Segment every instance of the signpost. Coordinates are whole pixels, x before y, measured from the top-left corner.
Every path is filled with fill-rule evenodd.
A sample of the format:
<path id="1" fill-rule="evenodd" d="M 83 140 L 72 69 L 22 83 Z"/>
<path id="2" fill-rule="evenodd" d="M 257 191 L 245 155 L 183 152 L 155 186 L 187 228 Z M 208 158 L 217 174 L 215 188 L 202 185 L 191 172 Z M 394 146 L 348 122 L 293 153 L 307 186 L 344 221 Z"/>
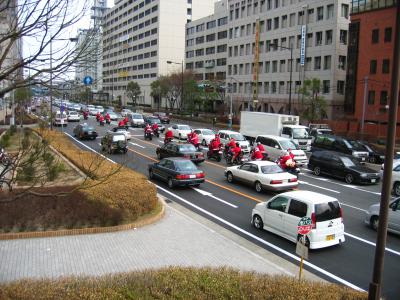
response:
<path id="1" fill-rule="evenodd" d="M 306 236 L 312 229 L 312 222 L 311 218 L 307 217 L 302 217 L 304 218 L 301 218 L 298 224 L 298 234 L 302 236 L 301 237 L 297 243 L 296 246 L 296 254 L 300 256 L 301 258 L 299 274 L 299 280 L 301 280 L 304 258 L 308 260 L 308 248 L 305 244 L 306 240 L 305 234 Z"/>
<path id="2" fill-rule="evenodd" d="M 304 66 L 305 62 L 305 54 L 306 36 L 306 25 L 302 25 L 301 30 L 301 39 L 300 56 L 300 65 L 303 66 Z"/>

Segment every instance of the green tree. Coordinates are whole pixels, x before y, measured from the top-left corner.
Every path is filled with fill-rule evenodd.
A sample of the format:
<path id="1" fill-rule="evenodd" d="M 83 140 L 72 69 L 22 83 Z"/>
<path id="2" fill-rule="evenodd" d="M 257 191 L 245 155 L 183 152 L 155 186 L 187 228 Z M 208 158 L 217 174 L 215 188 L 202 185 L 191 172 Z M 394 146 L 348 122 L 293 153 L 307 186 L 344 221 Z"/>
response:
<path id="1" fill-rule="evenodd" d="M 151 96 L 158 104 L 158 110 L 160 107 L 162 98 L 166 97 L 168 93 L 168 86 L 166 83 L 165 76 L 164 78 L 163 76 L 158 79 L 152 82 L 151 85 Z"/>
<path id="2" fill-rule="evenodd" d="M 137 97 L 141 94 L 141 90 L 139 84 L 136 82 L 131 81 L 131 82 L 128 83 L 126 90 L 126 94 L 128 98 L 132 101 L 133 105 L 133 107 L 136 107 L 137 103 Z"/>
<path id="3" fill-rule="evenodd" d="M 309 122 L 314 122 L 312 121 L 320 120 L 326 117 L 326 111 L 327 105 L 326 101 L 323 96 L 319 95 L 321 88 L 321 82 L 318 78 L 309 79 L 305 80 L 303 86 L 300 88 L 299 93 L 302 97 L 303 101 L 302 116 L 305 119 Z"/>

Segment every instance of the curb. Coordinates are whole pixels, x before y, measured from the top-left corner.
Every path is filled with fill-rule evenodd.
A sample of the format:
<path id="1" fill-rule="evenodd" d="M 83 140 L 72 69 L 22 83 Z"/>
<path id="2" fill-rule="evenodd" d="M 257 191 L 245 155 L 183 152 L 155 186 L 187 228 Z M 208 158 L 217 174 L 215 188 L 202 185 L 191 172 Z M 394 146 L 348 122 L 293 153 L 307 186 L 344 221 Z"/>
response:
<path id="1" fill-rule="evenodd" d="M 153 216 L 136 221 L 132 223 L 114 226 L 106 227 L 99 227 L 85 228 L 65 230 L 47 231 L 30 232 L 8 233 L 0 233 L 0 240 L 8 240 L 21 239 L 34 238 L 55 237 L 75 235 L 84 235 L 89 234 L 108 233 L 122 231 L 140 228 L 154 223 L 160 220 L 165 214 L 165 203 L 163 199 L 158 195 L 159 202 L 161 206 L 161 211 L 157 214 Z"/>

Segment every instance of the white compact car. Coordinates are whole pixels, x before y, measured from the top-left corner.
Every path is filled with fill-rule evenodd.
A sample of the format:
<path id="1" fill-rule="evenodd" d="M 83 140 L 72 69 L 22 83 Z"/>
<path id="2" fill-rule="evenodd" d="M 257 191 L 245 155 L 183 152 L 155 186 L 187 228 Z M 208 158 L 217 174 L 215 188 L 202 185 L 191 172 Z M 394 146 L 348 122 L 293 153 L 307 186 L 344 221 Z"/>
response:
<path id="1" fill-rule="evenodd" d="M 268 161 L 251 161 L 239 166 L 234 166 L 226 168 L 225 173 L 227 180 L 231 183 L 235 181 L 239 181 L 254 187 L 257 192 L 262 192 L 263 190 L 282 191 L 289 190 L 298 187 L 298 180 L 296 176 L 282 170 L 276 163 Z"/>
<path id="2" fill-rule="evenodd" d="M 174 137 L 180 139 L 187 139 L 187 135 L 192 132 L 190 126 L 182 124 L 174 124 L 168 129 L 172 130 L 173 134 Z"/>
<path id="3" fill-rule="evenodd" d="M 211 141 L 211 140 L 215 138 L 215 132 L 210 129 L 202 128 L 192 130 L 197 134 L 199 138 L 199 142 L 204 146 L 207 146 Z"/>
<path id="4" fill-rule="evenodd" d="M 388 221 L 388 231 L 396 234 L 400 234 L 400 197 L 390 202 L 389 208 Z M 378 204 L 371 205 L 366 213 L 365 219 L 365 223 L 370 226 L 377 231 L 379 223 L 380 203 L 376 203 Z"/>
<path id="5" fill-rule="evenodd" d="M 237 143 L 239 143 L 240 146 L 243 152 L 243 153 L 247 154 L 250 153 L 250 144 L 241 133 L 233 131 L 227 130 L 220 130 L 218 133 L 221 143 L 224 145 L 228 144 L 231 138 L 234 138 Z"/>
<path id="6" fill-rule="evenodd" d="M 344 226 L 342 216 L 342 210 L 339 201 L 335 198 L 318 193 L 309 191 L 291 191 L 277 195 L 270 200 L 256 205 L 252 211 L 252 225 L 258 229 L 264 229 L 287 239 L 293 242 L 297 242 L 301 237 L 298 233 L 297 229 L 300 219 L 304 217 L 310 218 L 312 223 L 312 228 L 305 238 L 306 245 L 311 249 L 315 249 L 327 247 L 343 243 L 345 241 L 344 230 Z"/>
<path id="7" fill-rule="evenodd" d="M 394 160 L 393 162 L 392 177 L 391 181 L 392 180 L 391 184 L 393 189 L 393 194 L 396 196 L 400 196 L 400 160 Z M 383 175 L 384 165 L 383 163 L 381 166 L 380 174 L 382 179 L 383 179 Z"/>
<path id="8" fill-rule="evenodd" d="M 80 120 L 80 116 L 78 112 L 76 111 L 69 111 L 68 113 L 67 120 L 70 122 L 79 122 Z"/>

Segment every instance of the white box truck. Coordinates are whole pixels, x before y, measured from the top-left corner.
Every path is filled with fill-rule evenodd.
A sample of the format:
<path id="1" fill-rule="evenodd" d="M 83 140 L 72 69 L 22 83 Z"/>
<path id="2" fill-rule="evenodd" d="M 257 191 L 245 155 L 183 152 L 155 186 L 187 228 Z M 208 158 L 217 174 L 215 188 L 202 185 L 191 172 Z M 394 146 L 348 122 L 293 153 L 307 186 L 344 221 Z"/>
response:
<path id="1" fill-rule="evenodd" d="M 240 133 L 250 140 L 254 140 L 259 135 L 273 135 L 285 137 L 291 139 L 298 144 L 300 149 L 307 151 L 311 151 L 311 137 L 309 134 L 309 128 L 305 126 L 299 125 L 299 116 L 260 112 L 241 111 Z"/>

